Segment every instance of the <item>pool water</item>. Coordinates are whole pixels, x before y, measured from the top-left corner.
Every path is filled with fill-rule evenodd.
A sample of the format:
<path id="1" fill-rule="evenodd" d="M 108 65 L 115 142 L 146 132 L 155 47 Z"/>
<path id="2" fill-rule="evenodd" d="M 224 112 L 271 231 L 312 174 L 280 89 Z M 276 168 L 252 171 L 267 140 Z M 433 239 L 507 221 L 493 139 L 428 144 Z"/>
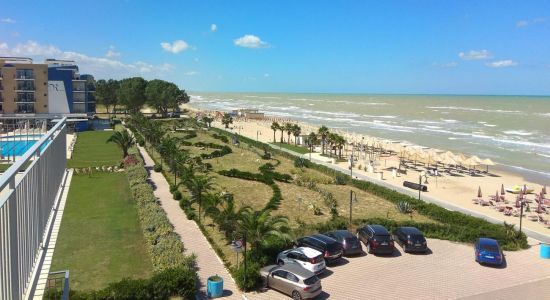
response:
<path id="1" fill-rule="evenodd" d="M 15 138 L 13 136 L 0 138 L 0 153 L 3 157 L 14 156 L 20 156 L 22 155 L 35 144 L 42 135 L 32 135 L 26 136 L 16 135 Z M 40 148 L 42 149 L 48 144 L 46 143 Z"/>

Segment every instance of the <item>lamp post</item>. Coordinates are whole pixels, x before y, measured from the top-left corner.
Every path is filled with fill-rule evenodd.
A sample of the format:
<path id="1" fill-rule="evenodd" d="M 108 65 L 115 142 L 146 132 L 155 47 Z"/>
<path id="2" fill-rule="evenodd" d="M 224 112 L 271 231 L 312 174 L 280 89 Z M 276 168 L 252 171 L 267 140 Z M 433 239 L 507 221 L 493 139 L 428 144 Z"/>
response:
<path id="1" fill-rule="evenodd" d="M 349 224 L 351 228 L 352 222 L 352 204 L 353 202 L 357 202 L 357 199 L 356 192 L 355 192 L 352 190 L 350 190 L 349 210 Z"/>
<path id="2" fill-rule="evenodd" d="M 352 154 L 349 159 L 349 160 L 350 176 L 353 181 L 353 154 Z"/>
<path id="3" fill-rule="evenodd" d="M 419 175 L 419 184 L 418 188 L 419 192 L 418 196 L 418 200 L 421 200 L 422 182 L 422 180 L 423 176 L 425 179 L 425 184 L 428 184 L 427 178 L 428 178 L 426 174 L 422 171 Z"/>
<path id="4" fill-rule="evenodd" d="M 520 216 L 519 231 L 521 234 L 522 228 L 523 210 L 524 206 L 524 196 L 523 191 L 521 191 L 518 197 L 519 197 L 520 209 Z"/>
<path id="5" fill-rule="evenodd" d="M 257 132 L 257 139 L 256 139 L 258 142 L 258 135 L 261 135 L 261 131 L 259 129 Z"/>

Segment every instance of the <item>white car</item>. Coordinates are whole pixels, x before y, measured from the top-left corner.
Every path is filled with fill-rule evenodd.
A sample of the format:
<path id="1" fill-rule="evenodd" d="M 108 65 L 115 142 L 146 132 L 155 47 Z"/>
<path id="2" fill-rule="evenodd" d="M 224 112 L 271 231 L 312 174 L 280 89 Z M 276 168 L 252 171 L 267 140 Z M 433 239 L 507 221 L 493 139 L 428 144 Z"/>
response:
<path id="1" fill-rule="evenodd" d="M 326 269 L 325 261 L 322 253 L 314 249 L 307 247 L 301 247 L 297 248 L 286 250 L 280 253 L 277 257 L 277 262 L 279 265 L 283 265 L 286 263 L 294 263 L 299 265 L 305 269 L 317 274 L 323 273 Z"/>

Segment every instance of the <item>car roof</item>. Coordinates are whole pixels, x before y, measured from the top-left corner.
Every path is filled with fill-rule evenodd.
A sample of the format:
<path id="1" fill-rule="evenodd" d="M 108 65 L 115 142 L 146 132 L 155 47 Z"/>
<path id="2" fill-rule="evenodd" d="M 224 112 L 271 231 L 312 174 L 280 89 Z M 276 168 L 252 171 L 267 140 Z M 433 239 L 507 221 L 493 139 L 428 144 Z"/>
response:
<path id="1" fill-rule="evenodd" d="M 352 233 L 347 230 L 336 230 L 332 231 L 326 233 L 328 234 L 332 234 L 338 237 L 348 238 L 352 237 L 356 237 Z"/>
<path id="2" fill-rule="evenodd" d="M 381 225 L 368 225 L 374 232 L 375 234 L 388 235 L 389 235 L 389 233 L 385 227 Z"/>
<path id="3" fill-rule="evenodd" d="M 315 234 L 310 236 L 311 237 L 324 242 L 327 243 L 331 243 L 338 242 L 332 238 L 322 234 Z"/>
<path id="4" fill-rule="evenodd" d="M 309 247 L 300 247 L 298 248 L 292 249 L 298 252 L 302 253 L 308 257 L 309 258 L 313 258 L 323 254 L 321 252 L 316 250 Z"/>
<path id="5" fill-rule="evenodd" d="M 421 235 L 422 233 L 421 231 L 414 227 L 400 227 L 399 230 L 400 230 L 404 233 L 408 235 L 419 234 Z"/>
<path id="6" fill-rule="evenodd" d="M 490 238 L 479 238 L 479 242 L 480 244 L 493 245 L 498 245 L 498 241 L 495 240 Z"/>
<path id="7" fill-rule="evenodd" d="M 289 263 L 283 265 L 278 269 L 283 270 L 290 272 L 299 277 L 305 278 L 306 279 L 311 277 L 315 275 L 314 273 L 302 267 L 301 265 L 293 263 Z"/>

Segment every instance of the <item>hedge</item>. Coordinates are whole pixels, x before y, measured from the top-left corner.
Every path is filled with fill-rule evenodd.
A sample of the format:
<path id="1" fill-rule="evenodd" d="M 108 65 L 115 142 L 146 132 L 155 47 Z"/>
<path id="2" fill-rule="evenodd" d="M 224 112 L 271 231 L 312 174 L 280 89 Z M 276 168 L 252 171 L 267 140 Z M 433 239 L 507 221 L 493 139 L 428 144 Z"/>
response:
<path id="1" fill-rule="evenodd" d="M 192 266 L 180 266 L 176 268 L 169 268 L 154 274 L 150 279 L 124 279 L 118 282 L 109 284 L 106 288 L 96 291 L 82 291 L 70 290 L 69 297 L 72 300 L 138 300 L 159 299 L 157 300 L 171 299 L 175 296 L 190 300 L 195 298 L 196 290 L 196 272 Z M 43 299 L 56 300 L 61 299 L 62 294 L 61 290 L 51 289 L 47 289 Z"/>
<path id="2" fill-rule="evenodd" d="M 438 233 L 440 237 L 456 241 L 472 243 L 480 236 L 484 236 L 497 239 L 504 249 L 511 251 L 529 248 L 526 235 L 500 224 L 494 224 L 482 219 L 464 214 L 456 211 L 450 211 L 435 204 L 425 202 L 371 182 L 352 179 L 350 176 L 325 166 L 312 162 L 308 167 L 338 179 L 339 183 L 348 184 L 382 198 L 396 204 L 402 201 L 408 202 L 417 212 L 443 224 L 445 226 L 433 231 Z M 259 148 L 264 148 L 266 144 L 254 140 L 240 135 L 240 140 L 252 146 Z M 271 151 L 281 156 L 294 160 L 297 156 L 281 150 L 272 148 Z M 231 134 L 217 128 L 211 128 L 217 133 L 229 136 Z M 456 233 L 461 232 L 465 234 L 450 234 L 450 232 Z"/>

